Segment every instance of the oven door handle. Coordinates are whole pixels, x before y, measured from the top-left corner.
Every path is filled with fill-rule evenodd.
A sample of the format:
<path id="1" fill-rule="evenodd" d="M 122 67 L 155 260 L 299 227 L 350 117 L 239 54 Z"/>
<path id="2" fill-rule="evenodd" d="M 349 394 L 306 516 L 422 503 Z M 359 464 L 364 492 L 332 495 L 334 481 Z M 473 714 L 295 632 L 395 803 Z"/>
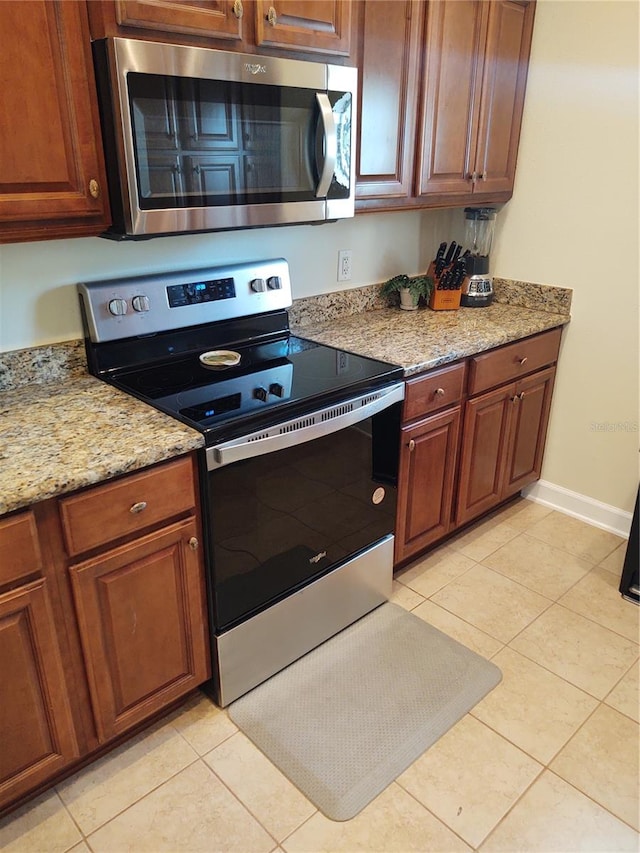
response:
<path id="1" fill-rule="evenodd" d="M 388 388 L 358 396 L 264 430 L 253 433 L 207 449 L 206 454 L 208 471 L 236 462 L 304 443 L 333 433 L 362 421 L 375 414 L 404 399 L 404 382 L 400 382 Z"/>

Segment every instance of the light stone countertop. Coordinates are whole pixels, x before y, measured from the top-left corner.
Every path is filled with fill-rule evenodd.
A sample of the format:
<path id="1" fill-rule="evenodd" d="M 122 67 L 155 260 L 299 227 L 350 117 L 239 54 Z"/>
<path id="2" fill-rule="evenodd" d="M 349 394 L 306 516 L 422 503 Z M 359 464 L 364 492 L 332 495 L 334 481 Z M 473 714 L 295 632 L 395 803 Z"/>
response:
<path id="1" fill-rule="evenodd" d="M 204 446 L 202 434 L 88 374 L 81 340 L 0 354 L 0 515 L 28 505 L 152 465 Z M 307 299 L 295 304 L 290 312 L 292 332 L 304 338 L 400 365 L 408 376 L 569 322 L 570 292 L 543 287 L 542 294 L 555 300 L 544 310 L 497 302 L 486 308 L 462 308 L 453 312 L 422 309 L 412 312 L 382 307 L 374 288 L 365 288 L 343 295 Z"/>
<path id="2" fill-rule="evenodd" d="M 568 323 L 570 319 L 568 315 L 494 302 L 491 306 L 480 308 L 463 308 L 453 311 L 433 311 L 424 307 L 414 311 L 404 311 L 397 308 L 385 308 L 323 321 L 307 322 L 292 326 L 292 331 L 301 337 L 363 355 L 401 365 L 408 376 Z"/>
<path id="3" fill-rule="evenodd" d="M 45 499 L 71 491 L 178 456 L 203 445 L 203 436 L 198 432 L 100 380 L 86 374 L 50 383 L 34 383 L 0 391 L 0 515 Z"/>

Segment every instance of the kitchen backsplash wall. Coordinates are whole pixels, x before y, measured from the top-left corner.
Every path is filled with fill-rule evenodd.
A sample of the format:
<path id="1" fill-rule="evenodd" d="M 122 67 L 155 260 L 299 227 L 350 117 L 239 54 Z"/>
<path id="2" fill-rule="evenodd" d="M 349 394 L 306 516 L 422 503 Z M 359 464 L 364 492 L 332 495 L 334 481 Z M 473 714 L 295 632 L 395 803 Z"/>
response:
<path id="1" fill-rule="evenodd" d="M 176 269 L 200 268 L 244 260 L 285 257 L 290 265 L 294 299 L 375 283 L 399 273 L 415 274 L 425 270 L 441 240 L 449 240 L 454 211 L 416 211 L 390 214 L 365 214 L 352 219 L 318 226 L 308 225 L 161 238 L 138 242 L 115 242 L 99 238 L 2 245 L 0 249 L 0 351 L 9 351 L 81 338 L 82 328 L 75 286 L 77 282 Z M 351 249 L 353 277 L 349 283 L 337 283 L 338 253 L 339 249 Z"/>

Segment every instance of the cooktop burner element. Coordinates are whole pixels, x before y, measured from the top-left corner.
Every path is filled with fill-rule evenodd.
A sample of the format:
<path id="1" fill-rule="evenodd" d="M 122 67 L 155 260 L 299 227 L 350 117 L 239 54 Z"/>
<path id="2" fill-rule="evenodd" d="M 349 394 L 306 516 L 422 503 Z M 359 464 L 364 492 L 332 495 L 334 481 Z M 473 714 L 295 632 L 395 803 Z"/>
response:
<path id="1" fill-rule="evenodd" d="M 78 285 L 83 316 L 88 335 L 86 347 L 90 372 L 203 432 L 208 446 L 246 430 L 248 421 L 260 428 L 276 417 L 294 417 L 310 406 L 333 401 L 401 379 L 402 368 L 315 343 L 290 334 L 287 309 L 292 303 L 288 264 L 280 258 L 271 261 Z M 233 352 L 212 367 L 201 360 L 204 353 Z M 256 279 L 277 280 L 280 287 L 257 292 L 253 286 Z M 189 299 L 178 299 L 176 294 L 189 293 Z M 215 290 L 216 300 L 208 298 Z"/>

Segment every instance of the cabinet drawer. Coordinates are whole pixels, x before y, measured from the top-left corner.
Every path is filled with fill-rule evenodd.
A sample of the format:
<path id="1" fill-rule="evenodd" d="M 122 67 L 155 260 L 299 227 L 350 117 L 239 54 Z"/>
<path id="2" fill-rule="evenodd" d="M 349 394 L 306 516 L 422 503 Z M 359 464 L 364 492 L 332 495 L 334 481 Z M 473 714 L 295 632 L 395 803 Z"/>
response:
<path id="1" fill-rule="evenodd" d="M 526 375 L 544 366 L 554 363 L 558 356 L 562 328 L 557 328 L 533 337 L 524 339 L 505 346 L 493 351 L 470 358 L 468 394 L 471 396 Z"/>
<path id="2" fill-rule="evenodd" d="M 32 511 L 27 511 L 0 521 L 0 553 L 2 557 L 0 561 L 0 587 L 35 573 L 40 573 L 42 564 L 36 528 L 35 518 Z"/>
<path id="3" fill-rule="evenodd" d="M 69 555 L 76 555 L 171 518 L 196 506 L 192 464 L 190 458 L 184 458 L 120 480 L 94 488 L 81 494 L 60 500 L 60 509 L 65 540 Z"/>
<path id="4" fill-rule="evenodd" d="M 463 362 L 432 371 L 422 377 L 407 380 L 403 414 L 403 420 L 409 421 L 442 408 L 459 402 L 463 394 L 465 370 L 466 364 Z"/>

